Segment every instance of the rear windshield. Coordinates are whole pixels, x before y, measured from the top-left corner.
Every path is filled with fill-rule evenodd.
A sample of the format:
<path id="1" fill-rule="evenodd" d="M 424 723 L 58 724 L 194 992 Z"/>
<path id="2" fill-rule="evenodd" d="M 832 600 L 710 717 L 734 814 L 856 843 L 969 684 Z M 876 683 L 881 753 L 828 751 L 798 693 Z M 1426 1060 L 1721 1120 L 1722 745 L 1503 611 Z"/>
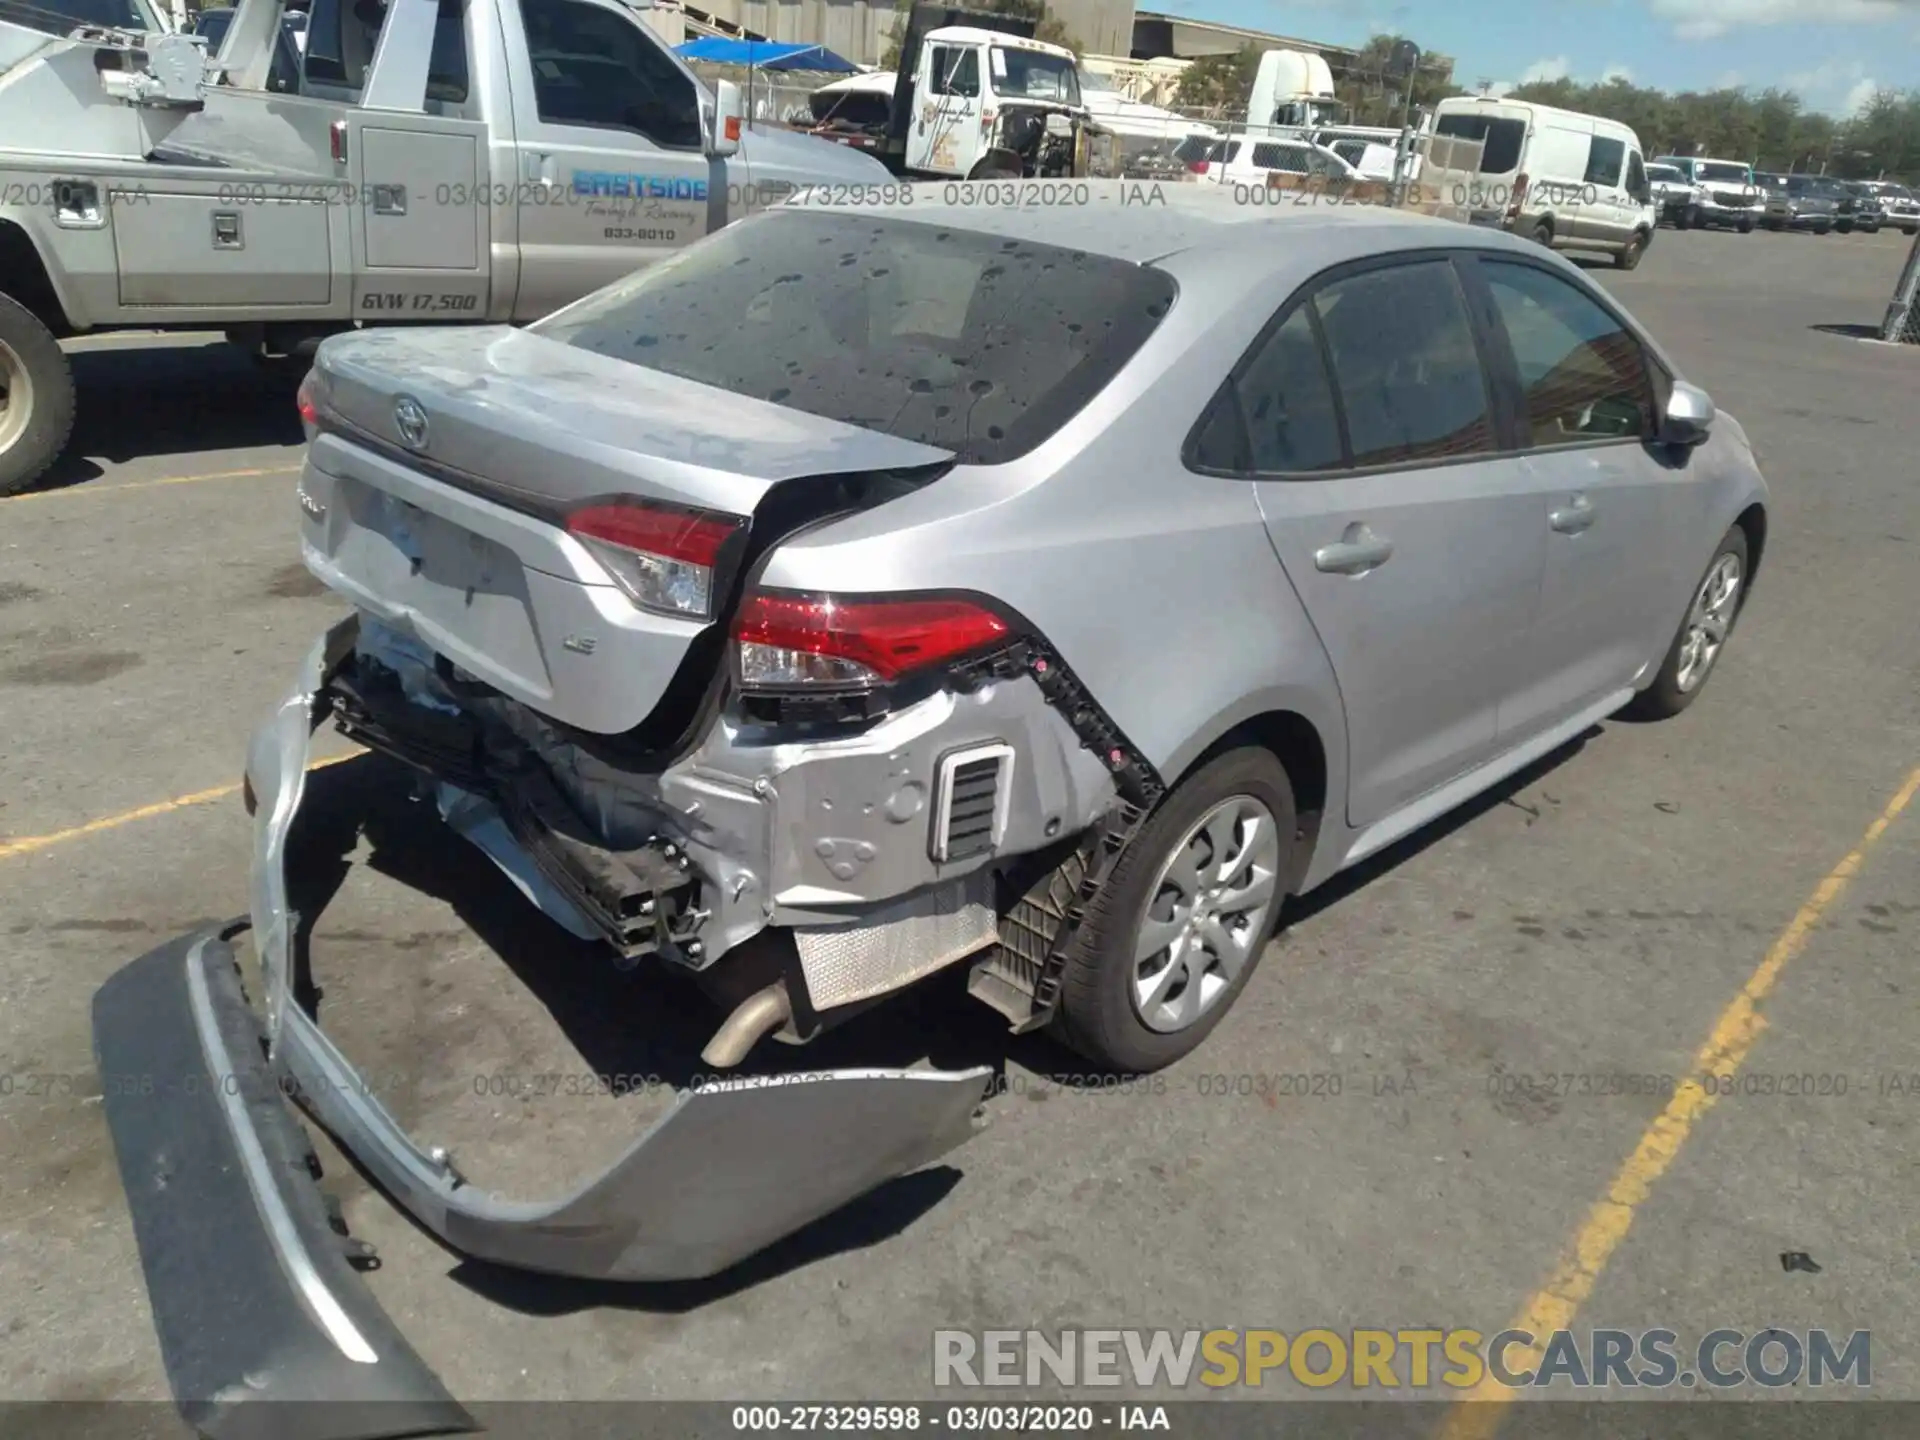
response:
<path id="1" fill-rule="evenodd" d="M 530 327 L 537 333 L 593 352 L 813 414 L 952 451 L 965 463 L 994 464 L 1019 457 L 1049 437 L 1116 375 L 1168 313 L 1176 290 L 1167 273 L 1104 257 L 940 225 L 840 212 L 783 210 L 735 224 Z"/>
<path id="2" fill-rule="evenodd" d="M 1441 115 L 1435 126 L 1436 134 L 1452 138 L 1484 141 L 1479 173 L 1502 176 L 1518 168 L 1527 126 L 1522 120 L 1467 113 Z"/>

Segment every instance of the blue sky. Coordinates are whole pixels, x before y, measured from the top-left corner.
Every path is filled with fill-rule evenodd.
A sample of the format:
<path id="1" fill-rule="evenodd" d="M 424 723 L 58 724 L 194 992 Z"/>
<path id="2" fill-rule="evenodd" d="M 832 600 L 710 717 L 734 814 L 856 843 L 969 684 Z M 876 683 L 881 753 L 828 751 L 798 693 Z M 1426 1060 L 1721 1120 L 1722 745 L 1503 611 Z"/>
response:
<path id="1" fill-rule="evenodd" d="M 1674 90 L 1743 85 L 1756 89 L 1776 84 L 1795 89 L 1811 107 L 1844 117 L 1877 85 L 1901 90 L 1920 87 L 1920 0 L 1451 0 L 1445 5 L 1394 0 L 1138 0 L 1140 6 L 1333 44 L 1357 44 L 1378 30 L 1405 33 L 1427 49 L 1456 57 L 1455 79 L 1470 88 L 1483 79 L 1497 84 L 1565 75 L 1588 82 L 1616 70 L 1638 83 Z"/>

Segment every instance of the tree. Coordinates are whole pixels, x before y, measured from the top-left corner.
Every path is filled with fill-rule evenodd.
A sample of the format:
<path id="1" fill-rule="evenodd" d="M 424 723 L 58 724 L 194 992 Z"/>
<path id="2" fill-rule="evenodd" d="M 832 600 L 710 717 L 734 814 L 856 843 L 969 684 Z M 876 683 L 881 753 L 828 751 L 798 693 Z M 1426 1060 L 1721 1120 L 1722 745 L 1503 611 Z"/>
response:
<path id="1" fill-rule="evenodd" d="M 1207 55 L 1195 59 L 1181 74 L 1177 89 L 1177 101 L 1185 109 L 1210 111 L 1223 110 L 1232 115 L 1245 116 L 1258 68 L 1260 52 L 1249 43 L 1235 53 Z"/>
<path id="2" fill-rule="evenodd" d="M 1354 123 L 1371 125 L 1399 125 L 1408 100 L 1409 80 L 1412 108 L 1428 109 L 1455 90 L 1448 73 L 1428 63 L 1424 50 L 1410 78 L 1391 75 L 1394 48 L 1409 38 L 1395 34 L 1373 35 L 1356 54 L 1355 61 L 1336 82 L 1336 96 L 1346 105 Z"/>
<path id="3" fill-rule="evenodd" d="M 1649 154 L 1707 155 L 1744 160 L 1768 171 L 1821 170 L 1848 177 L 1920 177 L 1920 91 L 1878 93 L 1856 116 L 1843 120 L 1807 110 L 1798 94 L 1776 87 L 1753 93 L 1739 87 L 1671 94 L 1618 79 L 1587 85 L 1568 79 L 1522 85 L 1510 96 L 1616 120 L 1633 128 Z"/>

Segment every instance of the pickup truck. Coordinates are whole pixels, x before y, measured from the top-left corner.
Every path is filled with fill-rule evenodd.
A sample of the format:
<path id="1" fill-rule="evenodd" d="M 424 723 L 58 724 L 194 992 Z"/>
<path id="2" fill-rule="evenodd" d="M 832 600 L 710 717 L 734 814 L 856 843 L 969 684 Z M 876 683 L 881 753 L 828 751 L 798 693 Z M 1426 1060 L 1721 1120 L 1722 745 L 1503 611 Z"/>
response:
<path id="1" fill-rule="evenodd" d="M 313 0 L 296 85 L 289 89 L 282 0 L 242 0 L 211 53 L 207 37 L 170 32 L 145 0 L 0 0 L 0 495 L 31 485 L 66 448 L 76 400 L 60 337 L 115 328 L 217 330 L 261 356 L 298 363 L 328 334 L 366 324 L 524 323 L 580 298 L 803 186 L 895 184 L 891 171 L 872 158 L 780 128 L 746 126 L 736 85 L 705 86 L 641 18 L 650 0 Z"/>
<path id="2" fill-rule="evenodd" d="M 1674 213 L 1677 228 L 1727 227 L 1749 234 L 1761 220 L 1767 208 L 1766 194 L 1756 183 L 1751 165 L 1741 161 L 1664 155 L 1653 157 L 1647 164 L 1676 169 L 1695 193 L 1691 203 Z"/>

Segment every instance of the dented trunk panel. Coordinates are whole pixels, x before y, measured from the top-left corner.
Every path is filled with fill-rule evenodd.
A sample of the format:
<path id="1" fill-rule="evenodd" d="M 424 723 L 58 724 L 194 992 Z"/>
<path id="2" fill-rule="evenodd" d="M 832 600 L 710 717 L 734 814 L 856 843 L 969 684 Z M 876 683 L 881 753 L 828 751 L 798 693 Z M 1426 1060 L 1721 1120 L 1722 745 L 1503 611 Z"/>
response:
<path id="1" fill-rule="evenodd" d="M 465 671 L 551 719 L 597 734 L 625 734 L 653 716 L 698 638 L 720 623 L 654 613 L 635 606 L 592 552 L 564 529 L 565 512 L 581 502 L 622 495 L 742 516 L 773 531 L 793 520 L 769 518 L 769 492 L 786 483 L 925 469 L 948 458 L 946 452 L 739 397 L 509 329 L 489 331 L 371 331 L 332 339 L 321 347 L 311 392 L 322 417 L 302 477 L 303 554 L 312 573 L 358 608 L 415 637 Z M 395 412 L 403 396 L 425 412 L 425 432 L 402 437 Z M 749 532 L 749 547 L 779 538 Z"/>

